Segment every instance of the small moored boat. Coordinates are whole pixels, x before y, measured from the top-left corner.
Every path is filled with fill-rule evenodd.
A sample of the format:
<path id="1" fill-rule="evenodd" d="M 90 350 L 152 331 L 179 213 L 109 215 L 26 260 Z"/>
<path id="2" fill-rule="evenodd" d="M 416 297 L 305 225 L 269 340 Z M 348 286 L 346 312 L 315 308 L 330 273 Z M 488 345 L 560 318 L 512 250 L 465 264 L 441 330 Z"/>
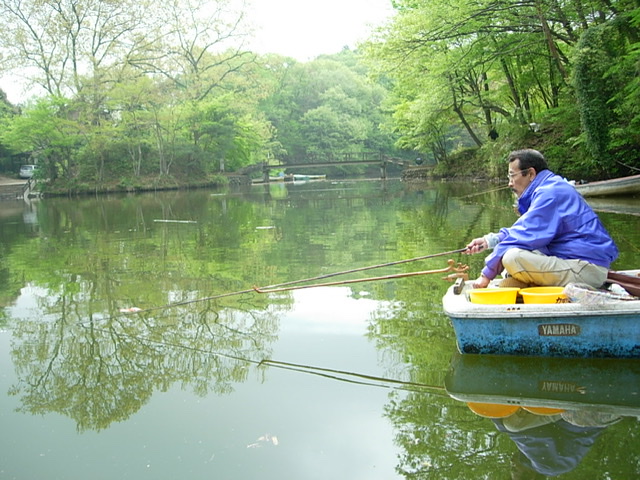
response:
<path id="1" fill-rule="evenodd" d="M 640 358 L 640 299 L 596 292 L 592 295 L 578 302 L 548 303 L 518 303 L 486 304 L 472 303 L 469 296 L 473 289 L 471 285 L 452 285 L 443 298 L 443 308 L 453 325 L 459 351 L 464 354 L 486 354 L 561 357 L 593 357 Z M 616 273 L 631 277 L 638 277 L 638 269 Z"/>
<path id="2" fill-rule="evenodd" d="M 640 194 L 640 175 L 622 177 L 608 180 L 598 181 L 575 185 L 576 190 L 584 197 L 595 197 L 610 196 L 631 195 Z"/>

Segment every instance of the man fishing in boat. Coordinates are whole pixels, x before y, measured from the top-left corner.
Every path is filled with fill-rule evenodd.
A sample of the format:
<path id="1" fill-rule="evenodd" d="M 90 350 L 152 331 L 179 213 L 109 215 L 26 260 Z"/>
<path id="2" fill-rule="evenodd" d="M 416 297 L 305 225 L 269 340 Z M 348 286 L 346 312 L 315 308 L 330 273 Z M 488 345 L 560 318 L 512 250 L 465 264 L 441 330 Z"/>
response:
<path id="1" fill-rule="evenodd" d="M 595 288 L 601 287 L 606 281 L 610 265 L 618 256 L 618 249 L 597 215 L 572 185 L 563 178 L 549 170 L 546 160 L 540 152 L 532 149 L 512 151 L 508 157 L 508 172 L 509 186 L 517 197 L 517 208 L 520 216 L 511 227 L 473 239 L 466 247 L 465 254 L 476 254 L 486 250 L 493 250 L 486 258 L 480 277 L 472 282 L 474 288 L 485 288 L 504 269 L 504 277 L 500 283 L 500 287 L 565 286 L 571 283 L 586 284 Z"/>

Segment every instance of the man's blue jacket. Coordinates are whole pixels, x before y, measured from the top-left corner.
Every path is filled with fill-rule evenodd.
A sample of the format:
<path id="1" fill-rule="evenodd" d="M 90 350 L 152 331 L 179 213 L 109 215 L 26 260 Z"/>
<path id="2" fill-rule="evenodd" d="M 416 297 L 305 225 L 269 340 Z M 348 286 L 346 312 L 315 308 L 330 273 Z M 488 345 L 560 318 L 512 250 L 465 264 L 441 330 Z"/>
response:
<path id="1" fill-rule="evenodd" d="M 501 259 L 509 248 L 519 248 L 532 251 L 537 250 L 546 255 L 566 259 L 578 259 L 607 268 L 618 256 L 618 249 L 596 214 L 572 185 L 563 178 L 548 170 L 540 171 L 518 200 L 518 210 L 521 215 L 510 228 L 502 228 L 497 235 L 498 242 L 493 251 L 486 259 L 482 274 L 492 280 L 503 270 Z"/>

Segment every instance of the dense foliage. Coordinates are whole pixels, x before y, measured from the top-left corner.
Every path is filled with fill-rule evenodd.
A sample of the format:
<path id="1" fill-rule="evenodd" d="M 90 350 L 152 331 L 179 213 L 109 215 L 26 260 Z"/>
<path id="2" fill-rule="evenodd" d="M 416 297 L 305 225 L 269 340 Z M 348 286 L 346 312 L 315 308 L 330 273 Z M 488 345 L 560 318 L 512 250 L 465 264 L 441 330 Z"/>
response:
<path id="1" fill-rule="evenodd" d="M 376 152 L 398 157 L 393 138 L 378 131 L 383 117 L 381 106 L 387 90 L 368 79 L 360 57 L 350 50 L 304 63 L 275 55 L 259 56 L 241 48 L 247 33 L 243 10 L 235 11 L 230 0 L 179 2 L 90 1 L 26 2 L 7 0 L 0 3 L 2 29 L 0 44 L 6 53 L 4 65 L 29 72 L 30 81 L 43 93 L 16 112 L 4 101 L 2 136 L 2 168 L 14 174 L 21 163 L 39 163 L 41 175 L 60 191 L 85 191 L 91 189 L 134 189 L 142 187 L 225 182 L 220 173 L 233 172 L 250 165 L 285 162 L 308 163 L 314 158 L 340 160 L 345 153 Z"/>
<path id="2" fill-rule="evenodd" d="M 499 175 L 499 160 L 511 149 L 531 146 L 545 151 L 554 169 L 568 177 L 589 179 L 633 173 L 640 167 L 640 3 L 636 0 L 559 1 L 555 0 L 481 0 L 477 2 L 430 0 L 393 0 L 397 15 L 358 52 L 349 50 L 303 62 L 275 55 L 258 55 L 242 48 L 248 31 L 242 7 L 232 0 L 170 2 L 118 0 L 114 2 L 61 0 L 45 2 L 2 0 L 0 42 L 3 52 L 2 72 L 25 71 L 41 93 L 18 109 L 1 97 L 0 169 L 13 174 L 21 163 L 37 163 L 50 188 L 65 192 L 218 183 L 226 181 L 223 173 L 244 171 L 253 164 L 256 177 L 262 163 L 308 164 L 320 160 L 344 161 L 368 153 L 408 159 L 424 156 L 444 175 Z M 335 173 L 363 173 L 363 167 L 345 166 Z"/>
<path id="3" fill-rule="evenodd" d="M 380 74 L 393 81 L 394 125 L 405 147 L 430 151 L 443 170 L 450 169 L 452 147 L 470 145 L 480 150 L 479 158 L 503 158 L 508 149 L 536 146 L 545 151 L 560 171 L 581 178 L 628 173 L 640 167 L 640 146 L 638 142 L 640 45 L 640 3 L 636 0 L 595 0 L 583 1 L 527 0 L 518 1 L 482 0 L 475 2 L 427 0 L 394 0 L 397 15 L 391 25 L 370 42 L 369 52 Z M 485 167 L 490 171 L 494 165 L 489 162 Z"/>

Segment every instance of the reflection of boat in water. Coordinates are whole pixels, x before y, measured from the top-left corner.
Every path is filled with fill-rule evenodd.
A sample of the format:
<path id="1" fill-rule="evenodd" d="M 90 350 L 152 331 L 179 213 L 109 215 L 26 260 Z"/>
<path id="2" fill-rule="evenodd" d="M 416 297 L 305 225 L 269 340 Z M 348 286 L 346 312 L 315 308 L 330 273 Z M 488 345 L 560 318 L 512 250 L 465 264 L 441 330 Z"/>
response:
<path id="1" fill-rule="evenodd" d="M 287 174 L 281 173 L 280 175 L 274 176 L 269 176 L 269 182 L 304 182 L 326 180 L 327 176 L 325 175 L 293 174 Z M 265 183 L 264 179 L 257 179 L 252 181 L 252 183 Z"/>
<path id="2" fill-rule="evenodd" d="M 609 292 L 584 292 L 584 298 L 576 302 L 539 304 L 533 303 L 486 304 L 472 303 L 468 297 L 472 287 L 467 283 L 459 290 L 455 285 L 449 288 L 443 299 L 443 308 L 453 325 L 459 350 L 463 353 L 476 354 L 520 355 L 570 357 L 599 357 L 640 358 L 640 301 L 619 299 Z M 639 270 L 627 270 L 623 278 L 635 281 Z M 598 298 L 602 298 L 602 302 L 595 302 Z"/>
<path id="3" fill-rule="evenodd" d="M 622 416 L 635 416 L 640 418 L 640 359 L 541 358 L 483 355 L 464 355 L 456 353 L 452 360 L 450 370 L 444 383 L 450 396 L 461 401 L 517 406 L 573 410 L 578 409 L 596 409 L 600 412 L 613 413 Z"/>
<path id="4" fill-rule="evenodd" d="M 625 417 L 640 417 L 640 360 L 622 359 L 569 359 L 455 354 L 445 381 L 446 390 L 452 398 L 464 402 L 474 413 L 491 419 L 496 429 L 514 442 L 518 450 L 513 462 L 514 470 L 532 470 L 547 476 L 554 476 L 571 471 L 580 463 L 605 429 Z"/>
<path id="5" fill-rule="evenodd" d="M 600 212 L 622 214 L 640 216 L 640 198 L 628 197 L 589 197 L 587 200 L 588 203 L 595 211 Z"/>
<path id="6" fill-rule="evenodd" d="M 640 194 L 640 174 L 631 176 L 616 178 L 608 180 L 598 181 L 575 185 L 576 190 L 584 197 L 628 195 Z"/>
<path id="7" fill-rule="evenodd" d="M 295 174 L 291 175 L 292 180 L 297 182 L 301 181 L 322 180 L 326 180 L 326 175 L 314 175 L 298 174 Z"/>

